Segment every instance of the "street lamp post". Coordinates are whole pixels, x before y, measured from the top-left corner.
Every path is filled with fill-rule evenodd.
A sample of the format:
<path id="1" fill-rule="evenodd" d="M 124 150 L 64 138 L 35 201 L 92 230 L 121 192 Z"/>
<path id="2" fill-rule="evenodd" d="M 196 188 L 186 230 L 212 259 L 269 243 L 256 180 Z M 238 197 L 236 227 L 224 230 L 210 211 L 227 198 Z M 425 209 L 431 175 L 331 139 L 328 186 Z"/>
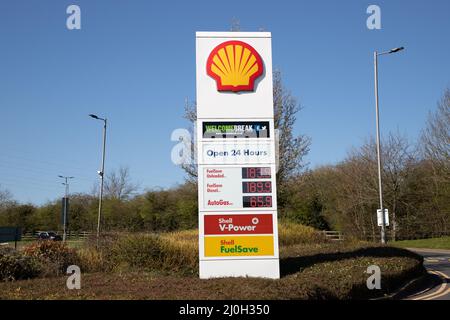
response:
<path id="1" fill-rule="evenodd" d="M 375 92 L 376 114 L 376 137 L 377 157 L 378 173 L 379 195 L 379 199 L 382 219 L 381 234 L 381 243 L 384 244 L 386 243 L 386 224 L 384 211 L 383 204 L 382 185 L 381 164 L 381 155 L 379 119 L 379 109 L 378 86 L 378 56 L 395 53 L 400 51 L 404 49 L 404 47 L 395 48 L 384 52 L 378 53 L 376 50 L 374 53 L 374 62 L 375 84 Z"/>
<path id="2" fill-rule="evenodd" d="M 103 126 L 103 139 L 102 156 L 101 171 L 98 172 L 99 175 L 101 179 L 100 195 L 99 200 L 98 216 L 97 227 L 97 246 L 98 246 L 100 231 L 101 218 L 102 208 L 103 193 L 104 181 L 104 172 L 105 160 L 106 140 L 107 118 L 101 118 L 93 114 L 88 115 L 95 119 L 103 121 L 104 125 Z"/>
<path id="3" fill-rule="evenodd" d="M 67 180 L 75 178 L 72 176 L 66 176 L 58 175 L 59 178 L 65 179 L 65 182 L 61 184 L 65 185 L 65 196 L 64 200 L 63 219 L 63 242 L 67 241 L 66 240 L 67 212 L 67 207 L 69 191 L 69 184 Z"/>

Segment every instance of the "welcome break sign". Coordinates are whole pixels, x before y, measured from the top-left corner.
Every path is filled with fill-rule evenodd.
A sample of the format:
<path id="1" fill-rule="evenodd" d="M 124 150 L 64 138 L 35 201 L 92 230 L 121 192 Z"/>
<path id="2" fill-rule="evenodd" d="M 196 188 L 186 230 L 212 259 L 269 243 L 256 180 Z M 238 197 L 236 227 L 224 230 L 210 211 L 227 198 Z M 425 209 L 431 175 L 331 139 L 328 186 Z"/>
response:
<path id="1" fill-rule="evenodd" d="M 197 109 L 199 229 L 200 278 L 243 276 L 279 278 L 278 226 L 277 221 L 275 150 L 273 111 L 271 36 L 269 32 L 196 32 Z"/>

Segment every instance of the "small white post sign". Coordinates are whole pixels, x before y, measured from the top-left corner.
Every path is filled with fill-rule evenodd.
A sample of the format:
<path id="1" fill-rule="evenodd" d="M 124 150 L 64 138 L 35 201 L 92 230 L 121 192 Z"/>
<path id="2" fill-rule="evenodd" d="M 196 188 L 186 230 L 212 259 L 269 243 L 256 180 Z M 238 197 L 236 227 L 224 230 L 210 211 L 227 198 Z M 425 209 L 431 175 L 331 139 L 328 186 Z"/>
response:
<path id="1" fill-rule="evenodd" d="M 271 32 L 196 32 L 197 131 L 199 219 L 199 238 L 200 278 L 249 276 L 256 277 L 279 278 L 278 226 L 277 219 L 275 150 L 273 108 L 271 40 Z"/>
<path id="2" fill-rule="evenodd" d="M 383 218 L 381 213 L 381 209 L 377 209 L 377 222 L 380 227 L 383 225 Z M 389 226 L 389 216 L 388 209 L 384 209 L 384 212 L 385 226 Z"/>

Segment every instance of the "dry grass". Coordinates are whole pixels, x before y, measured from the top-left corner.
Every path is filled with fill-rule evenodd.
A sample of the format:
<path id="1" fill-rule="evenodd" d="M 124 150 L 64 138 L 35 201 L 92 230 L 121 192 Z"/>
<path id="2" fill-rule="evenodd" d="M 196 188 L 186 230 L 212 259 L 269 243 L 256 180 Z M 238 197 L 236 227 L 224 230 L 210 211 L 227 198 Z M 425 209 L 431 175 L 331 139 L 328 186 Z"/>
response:
<path id="1" fill-rule="evenodd" d="M 160 236 L 162 240 L 162 248 L 164 255 L 162 265 L 164 265 L 166 270 L 170 270 L 186 272 L 192 274 L 197 274 L 198 264 L 198 230 L 189 230 L 187 231 L 181 231 L 163 234 Z"/>
<path id="2" fill-rule="evenodd" d="M 84 247 L 77 251 L 79 257 L 81 270 L 91 273 L 96 272 L 108 271 L 105 262 L 102 252 L 90 247 Z"/>
<path id="3" fill-rule="evenodd" d="M 326 237 L 315 229 L 311 227 L 303 225 L 288 221 L 279 221 L 279 239 L 280 247 L 289 246 L 299 244 L 313 244 L 311 243 L 319 244 L 327 242 Z"/>

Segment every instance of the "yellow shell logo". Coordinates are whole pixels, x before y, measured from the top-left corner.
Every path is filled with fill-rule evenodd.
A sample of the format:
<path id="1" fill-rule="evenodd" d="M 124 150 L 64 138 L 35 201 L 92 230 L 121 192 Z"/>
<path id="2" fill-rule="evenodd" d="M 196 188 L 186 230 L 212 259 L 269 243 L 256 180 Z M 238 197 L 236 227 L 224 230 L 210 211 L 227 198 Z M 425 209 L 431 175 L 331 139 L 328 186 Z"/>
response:
<path id="1" fill-rule="evenodd" d="M 244 91 L 254 91 L 255 80 L 263 74 L 263 63 L 261 57 L 255 49 L 247 43 L 240 41 L 228 41 L 216 46 L 209 56 L 207 62 L 207 74 L 216 80 L 217 87 L 218 91 L 231 91 L 235 92 Z"/>

